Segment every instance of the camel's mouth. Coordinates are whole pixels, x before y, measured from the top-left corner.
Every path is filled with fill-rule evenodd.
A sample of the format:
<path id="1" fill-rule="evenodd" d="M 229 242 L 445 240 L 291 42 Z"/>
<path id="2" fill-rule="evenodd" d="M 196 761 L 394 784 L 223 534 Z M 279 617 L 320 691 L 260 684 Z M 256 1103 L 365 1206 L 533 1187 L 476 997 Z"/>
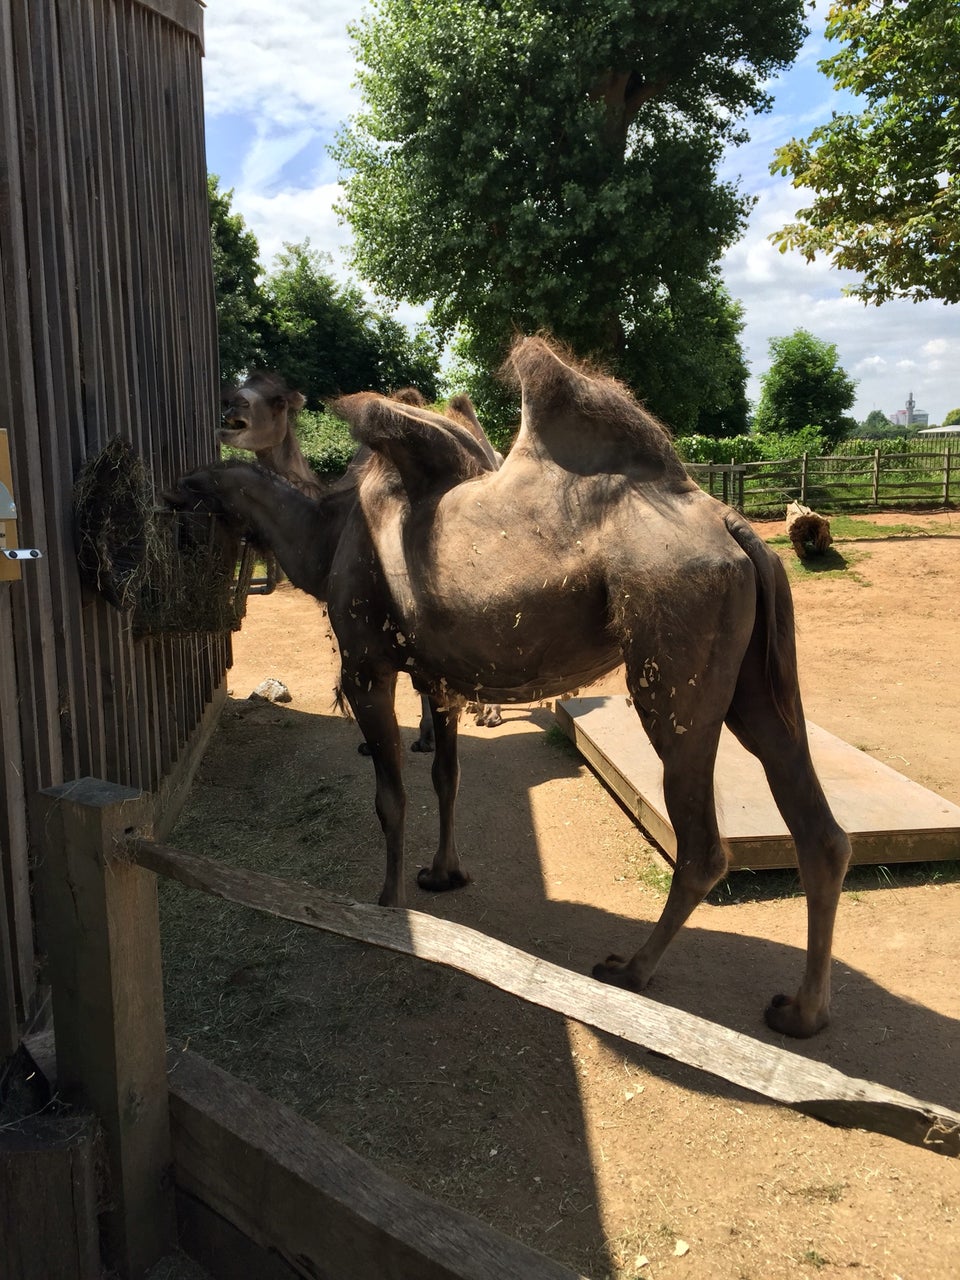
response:
<path id="1" fill-rule="evenodd" d="M 237 423 L 233 422 L 224 422 L 217 430 L 217 436 L 219 441 L 224 444 L 232 444 L 236 439 L 240 435 L 247 429 L 247 424 L 242 422 Z"/>

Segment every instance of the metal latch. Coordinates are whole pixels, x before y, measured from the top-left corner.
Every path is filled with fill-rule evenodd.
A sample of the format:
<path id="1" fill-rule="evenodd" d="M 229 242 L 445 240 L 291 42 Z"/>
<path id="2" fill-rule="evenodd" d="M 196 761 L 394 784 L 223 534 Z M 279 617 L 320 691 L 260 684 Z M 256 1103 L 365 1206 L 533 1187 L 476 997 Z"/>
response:
<path id="1" fill-rule="evenodd" d="M 16 504 L 6 482 L 0 478 L 0 581 L 9 581 L 19 579 L 20 572 L 17 564 L 7 566 L 7 562 L 15 562 L 42 559 L 41 550 L 7 545 L 8 541 L 17 542 L 17 513 Z M 6 431 L 0 431 L 0 468 L 8 481 L 10 478 L 9 454 Z"/>

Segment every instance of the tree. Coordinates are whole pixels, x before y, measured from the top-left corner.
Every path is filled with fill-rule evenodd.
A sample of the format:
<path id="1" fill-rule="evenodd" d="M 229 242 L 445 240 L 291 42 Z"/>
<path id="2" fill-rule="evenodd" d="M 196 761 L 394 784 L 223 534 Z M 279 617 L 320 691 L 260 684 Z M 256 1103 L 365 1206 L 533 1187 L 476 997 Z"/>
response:
<path id="1" fill-rule="evenodd" d="M 762 393 L 752 426 L 756 433 L 794 433 L 811 426 L 817 428 L 830 445 L 843 437 L 854 424 L 845 414 L 855 401 L 856 384 L 838 364 L 836 347 L 818 339 L 803 329 L 797 329 L 791 336 L 770 339 L 771 366 L 761 380 Z"/>
<path id="2" fill-rule="evenodd" d="M 231 212 L 233 191 L 220 192 L 218 176 L 209 174 L 207 179 L 213 268 L 217 314 L 220 375 L 224 381 L 232 381 L 262 361 L 261 345 L 263 322 L 264 299 L 259 280 L 262 270 L 259 260 L 259 246 L 253 233 L 247 230 L 242 216 Z"/>
<path id="3" fill-rule="evenodd" d="M 714 292 L 718 260 L 743 229 L 748 201 L 715 173 L 725 145 L 742 137 L 738 125 L 745 113 L 769 107 L 765 79 L 792 60 L 804 32 L 800 0 L 705 0 L 694 9 L 678 0 L 626 4 L 621 0 L 441 0 L 429 6 L 412 6 L 405 0 L 383 0 L 353 28 L 364 108 L 340 135 L 336 152 L 345 176 L 344 211 L 354 231 L 357 270 L 392 298 L 431 304 L 430 320 L 447 336 L 459 326 L 461 350 L 482 370 L 496 369 L 513 334 L 547 328 L 584 355 L 599 355 L 671 422 L 674 398 L 695 401 L 697 387 L 682 376 L 706 343 L 718 341 L 721 327 L 698 323 L 697 296 Z M 704 393 L 704 406 L 716 398 L 714 386 Z"/>
<path id="4" fill-rule="evenodd" d="M 879 440 L 895 438 L 901 438 L 914 435 L 917 427 L 909 427 L 892 423 L 885 413 L 879 410 L 873 410 L 862 423 L 858 424 L 849 434 L 850 438 Z"/>
<path id="5" fill-rule="evenodd" d="M 265 363 L 314 403 L 359 390 L 390 391 L 413 383 L 429 400 L 437 394 L 438 360 L 436 345 L 424 329 L 411 337 L 403 326 L 393 318 L 371 308 L 357 285 L 338 282 L 329 270 L 330 257 L 311 249 L 307 240 L 302 245 L 286 244 L 264 285 L 267 304 L 263 347 Z"/>
<path id="6" fill-rule="evenodd" d="M 960 408 L 956 408 L 949 411 L 944 418 L 942 425 L 949 426 L 960 425 Z"/>
<path id="7" fill-rule="evenodd" d="M 862 283 L 846 291 L 877 305 L 893 297 L 960 302 L 960 101 L 956 88 L 960 64 L 960 13 L 955 0 L 837 0 L 828 11 L 827 37 L 842 44 L 841 50 L 818 65 L 841 88 L 864 99 L 863 112 L 836 114 L 803 141 L 793 140 L 778 150 L 772 170 L 792 175 L 793 185 L 814 191 L 813 204 L 798 211 L 797 220 L 773 235 L 782 250 L 798 248 L 810 262 L 819 252 L 831 255 L 833 265 L 862 273 Z"/>

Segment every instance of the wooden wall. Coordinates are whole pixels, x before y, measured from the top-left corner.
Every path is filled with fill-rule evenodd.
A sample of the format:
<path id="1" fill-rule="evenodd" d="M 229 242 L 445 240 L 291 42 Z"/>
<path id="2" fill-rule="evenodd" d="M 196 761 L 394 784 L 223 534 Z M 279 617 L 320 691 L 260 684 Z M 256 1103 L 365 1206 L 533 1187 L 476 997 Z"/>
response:
<path id="1" fill-rule="evenodd" d="M 77 471 L 119 434 L 151 469 L 157 488 L 216 454 L 217 386 L 216 318 L 209 244 L 202 101 L 202 9 L 197 0 L 0 0 L 0 428 L 8 429 L 21 545 L 41 549 L 44 559 L 23 565 L 21 580 L 0 584 L 0 1060 L 14 1044 L 36 996 L 29 879 L 31 803 L 40 788 L 88 775 L 161 794 L 221 689 L 229 655 L 229 634 L 134 639 L 128 618 L 80 583 L 74 547 L 71 500 Z"/>

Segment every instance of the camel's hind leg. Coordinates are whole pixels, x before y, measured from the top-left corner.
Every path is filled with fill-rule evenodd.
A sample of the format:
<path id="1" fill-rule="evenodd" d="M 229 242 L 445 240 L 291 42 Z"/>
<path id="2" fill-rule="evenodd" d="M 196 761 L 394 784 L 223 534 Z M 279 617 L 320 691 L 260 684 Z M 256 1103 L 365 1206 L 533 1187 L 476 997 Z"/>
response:
<path id="1" fill-rule="evenodd" d="M 650 980 L 666 948 L 699 903 L 727 870 L 727 855 L 719 834 L 714 797 L 713 776 L 720 733 L 733 693 L 752 624 L 755 591 L 752 568 L 746 563 L 718 562 L 684 602 L 684 582 L 678 579 L 672 625 L 682 630 L 652 637 L 649 617 L 638 620 L 637 633 L 643 644 L 629 639 L 625 652 L 628 688 L 645 730 L 662 762 L 664 799 L 676 840 L 676 863 L 669 894 L 658 922 L 643 945 L 627 962 L 613 955 L 593 970 L 595 978 L 640 991 Z"/>
<path id="2" fill-rule="evenodd" d="M 695 909 L 727 870 L 727 856 L 718 831 L 713 790 L 713 773 L 720 730 L 720 723 L 698 726 L 695 733 L 688 733 L 684 742 L 661 741 L 645 710 L 641 710 L 641 718 L 663 762 L 664 772 L 663 784 L 666 807 L 676 838 L 676 864 L 667 900 L 659 919 L 643 945 L 628 962 L 614 955 L 593 969 L 594 977 L 637 991 L 642 990 L 650 980 L 669 944 Z"/>
<path id="3" fill-rule="evenodd" d="M 813 1035 L 828 1023 L 830 1008 L 830 971 L 833 933 L 839 898 L 850 855 L 850 841 L 833 816 L 811 762 L 797 679 L 792 637 L 785 639 L 783 656 L 784 693 L 795 724 L 789 726 L 775 703 L 766 675 L 762 644 L 756 634 L 744 660 L 727 723 L 743 745 L 760 759 L 776 803 L 796 845 L 799 871 L 807 902 L 807 952 L 805 973 L 796 996 L 775 996 L 764 1014 L 769 1027 L 798 1038 Z"/>
<path id="4" fill-rule="evenodd" d="M 438 848 L 430 868 L 423 867 L 418 873 L 417 882 L 421 888 L 437 892 L 463 887 L 471 878 L 460 866 L 455 837 L 455 810 L 460 778 L 460 769 L 458 753 L 458 732 L 459 710 L 455 708 L 440 710 L 431 702 L 435 751 L 432 769 L 432 779 L 438 802 L 440 829 Z"/>

